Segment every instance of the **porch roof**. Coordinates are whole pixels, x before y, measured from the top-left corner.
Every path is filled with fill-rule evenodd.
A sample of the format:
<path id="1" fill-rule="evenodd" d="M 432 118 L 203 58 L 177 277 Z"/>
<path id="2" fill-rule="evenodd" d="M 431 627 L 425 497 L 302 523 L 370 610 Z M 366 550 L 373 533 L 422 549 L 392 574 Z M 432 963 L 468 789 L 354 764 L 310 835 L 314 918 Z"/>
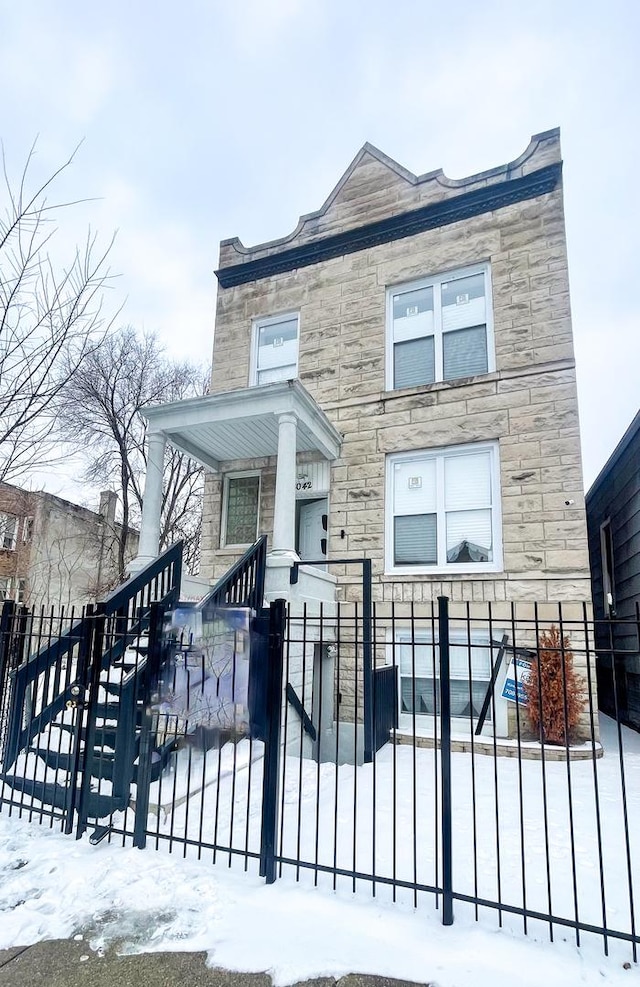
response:
<path id="1" fill-rule="evenodd" d="M 258 458 L 277 455 L 278 446 L 278 417 L 284 413 L 293 413 L 297 418 L 296 439 L 297 451 L 318 452 L 326 459 L 333 460 L 339 457 L 342 437 L 315 401 L 298 380 L 289 380 L 143 408 L 142 412 L 149 422 L 149 434 L 162 433 L 169 442 L 211 471 L 218 472 L 222 462 L 241 459 Z"/>

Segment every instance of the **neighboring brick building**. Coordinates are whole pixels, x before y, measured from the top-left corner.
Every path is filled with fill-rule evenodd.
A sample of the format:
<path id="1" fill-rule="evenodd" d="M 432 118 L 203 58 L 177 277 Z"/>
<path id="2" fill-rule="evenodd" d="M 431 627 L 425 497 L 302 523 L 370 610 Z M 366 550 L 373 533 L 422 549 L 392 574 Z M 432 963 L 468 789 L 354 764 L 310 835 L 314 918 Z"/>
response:
<path id="1" fill-rule="evenodd" d="M 122 527 L 115 521 L 116 495 L 110 491 L 101 494 L 99 514 L 42 491 L 29 491 L 0 482 L 0 599 L 13 599 L 34 609 L 44 608 L 79 607 L 94 601 L 111 589 L 117 581 L 117 538 Z M 131 530 L 128 535 L 128 557 L 137 550 L 137 532 Z"/>

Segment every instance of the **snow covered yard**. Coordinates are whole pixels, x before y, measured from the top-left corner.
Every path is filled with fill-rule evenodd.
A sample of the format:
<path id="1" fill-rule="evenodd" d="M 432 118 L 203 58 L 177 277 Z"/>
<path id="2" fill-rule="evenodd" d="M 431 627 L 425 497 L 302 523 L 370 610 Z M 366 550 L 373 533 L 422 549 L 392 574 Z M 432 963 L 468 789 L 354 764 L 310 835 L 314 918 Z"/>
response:
<path id="1" fill-rule="evenodd" d="M 443 929 L 433 895 L 420 891 L 416 910 L 413 890 L 398 888 L 394 905 L 392 887 L 377 882 L 373 899 L 370 881 L 356 880 L 357 895 L 352 896 L 353 878 L 329 874 L 308 869 L 285 866 L 280 881 L 265 887 L 253 863 L 221 853 L 212 868 L 212 851 L 186 847 L 179 840 L 199 832 L 201 801 L 205 830 L 213 828 L 213 798 L 218 797 L 218 842 L 255 850 L 260 821 L 261 758 L 250 762 L 240 749 L 241 770 L 221 772 L 220 787 L 210 786 L 166 816 L 160 810 L 149 822 L 174 838 L 172 854 L 165 839 L 143 851 L 117 845 L 121 838 L 92 848 L 86 838 L 78 842 L 47 827 L 0 812 L 0 946 L 23 945 L 40 939 L 83 935 L 96 950 L 115 943 L 121 951 L 208 949 L 213 964 L 235 969 L 272 971 L 278 985 L 321 974 L 337 975 L 355 970 L 447 985 L 576 984 L 639 982 L 640 970 L 621 966 L 632 957 L 630 945 L 610 940 L 610 958 L 603 957 L 601 938 L 582 934 L 582 949 L 576 950 L 574 931 L 555 925 L 552 945 L 547 923 L 529 921 L 529 938 L 522 936 L 522 918 L 504 913 L 501 931 L 496 911 L 482 907 L 476 924 L 473 905 L 455 902 L 455 926 Z M 547 805 L 546 828 L 540 762 L 522 762 L 522 787 L 516 760 L 476 756 L 472 780 L 470 755 L 453 755 L 454 888 L 463 893 L 497 900 L 512 904 L 533 908 L 548 911 L 547 854 L 549 859 L 552 913 L 572 919 L 577 905 L 581 921 L 603 923 L 592 762 L 575 762 L 570 768 L 574 838 L 571 842 L 566 763 L 546 765 Z M 435 758 L 431 750 L 386 746 L 375 764 L 375 816 L 373 812 L 373 766 L 335 768 L 289 757 L 285 769 L 283 833 L 284 856 L 365 873 L 426 884 L 436 883 Z M 625 931 L 630 926 L 628 876 L 615 731 L 604 723 L 605 756 L 597 762 L 607 925 Z M 640 882 L 640 737 L 625 730 L 625 765 L 633 879 Z M 191 752 L 192 771 L 206 766 Z M 183 779 L 179 770 L 173 778 L 178 793 Z M 496 787 L 500 822 L 496 828 Z M 472 782 L 476 792 L 474 820 Z"/>

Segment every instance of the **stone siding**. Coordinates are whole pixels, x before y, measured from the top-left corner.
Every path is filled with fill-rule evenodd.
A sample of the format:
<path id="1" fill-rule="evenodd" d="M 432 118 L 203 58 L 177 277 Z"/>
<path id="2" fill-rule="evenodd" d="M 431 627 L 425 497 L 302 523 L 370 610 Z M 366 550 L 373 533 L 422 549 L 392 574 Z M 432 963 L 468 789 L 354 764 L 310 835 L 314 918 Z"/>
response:
<path id="1" fill-rule="evenodd" d="M 537 600 L 581 601 L 589 598 L 588 562 L 565 237 L 561 187 L 550 193 L 466 220 L 296 270 L 219 291 L 211 391 L 215 393 L 248 386 L 253 319 L 279 313 L 300 312 L 299 378 L 344 437 L 341 458 L 332 465 L 329 512 L 329 556 L 369 556 L 373 561 L 376 600 L 430 600 L 440 593 L 470 601 Z M 385 458 L 387 454 L 489 440 L 499 442 L 504 572 L 439 576 L 384 575 Z M 481 262 L 490 264 L 496 370 L 482 376 L 394 391 L 385 390 L 386 288 Z M 364 150 L 320 212 L 304 220 L 292 236 L 241 254 L 249 260 L 487 184 L 561 160 L 558 134 L 553 131 L 535 140 L 508 173 L 502 168 L 453 184 L 437 173 L 418 179 Z M 233 559 L 219 550 L 221 481 L 213 478 L 207 484 L 202 571 L 218 575 Z M 270 535 L 273 509 L 272 461 L 264 461 L 260 530 Z M 343 597 L 355 599 L 362 593 L 353 570 L 342 574 Z M 220 265 L 240 263 L 238 241 L 224 241 Z M 245 462 L 223 464 L 225 470 L 254 468 Z"/>

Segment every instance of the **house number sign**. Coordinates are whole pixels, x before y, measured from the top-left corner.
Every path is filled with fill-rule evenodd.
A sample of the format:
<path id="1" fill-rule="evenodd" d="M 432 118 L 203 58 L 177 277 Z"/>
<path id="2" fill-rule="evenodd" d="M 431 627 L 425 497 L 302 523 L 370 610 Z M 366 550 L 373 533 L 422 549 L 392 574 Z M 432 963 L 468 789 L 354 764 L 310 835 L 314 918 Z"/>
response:
<path id="1" fill-rule="evenodd" d="M 313 489 L 313 484 L 312 480 L 306 479 L 305 480 L 299 479 L 296 483 L 296 490 L 298 491 L 305 490 L 309 490 Z"/>

